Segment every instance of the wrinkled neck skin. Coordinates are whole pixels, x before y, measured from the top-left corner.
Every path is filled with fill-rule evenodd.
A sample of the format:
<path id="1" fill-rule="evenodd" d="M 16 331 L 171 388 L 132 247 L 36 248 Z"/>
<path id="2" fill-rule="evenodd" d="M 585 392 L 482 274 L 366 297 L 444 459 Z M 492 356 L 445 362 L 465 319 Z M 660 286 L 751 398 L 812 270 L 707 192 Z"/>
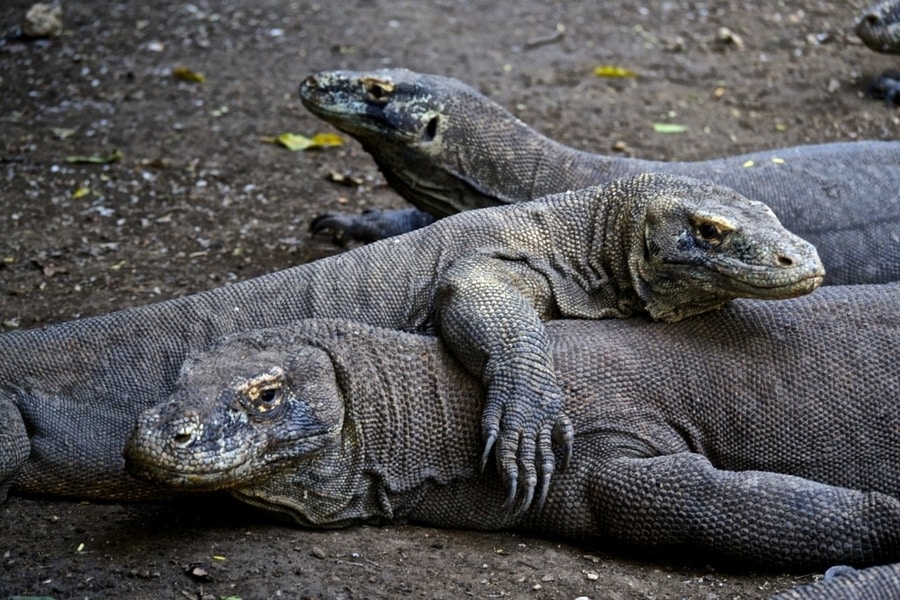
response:
<path id="1" fill-rule="evenodd" d="M 639 292 L 639 282 L 629 268 L 633 248 L 642 246 L 642 237 L 637 230 L 641 222 L 644 209 L 639 195 L 622 202 L 604 188 L 599 199 L 596 192 L 565 193 L 579 208 L 553 211 L 555 222 L 544 225 L 549 237 L 548 246 L 556 251 L 549 253 L 549 265 L 533 264 L 548 280 L 552 288 L 560 317 L 593 319 L 612 318 L 625 318 L 644 311 L 644 300 Z"/>
<path id="2" fill-rule="evenodd" d="M 346 352 L 348 338 L 342 338 L 342 347 L 334 358 L 345 402 L 344 423 L 336 444 L 300 461 L 293 462 L 264 480 L 258 480 L 246 488 L 231 490 L 232 495 L 241 501 L 283 514 L 304 527 L 335 528 L 366 522 L 382 523 L 396 520 L 414 510 L 434 486 L 476 476 L 480 441 L 479 418 L 482 399 L 480 388 L 445 352 L 426 351 L 426 338 L 407 338 L 406 347 L 399 347 L 389 341 L 383 355 L 375 356 L 371 349 L 380 346 L 377 340 L 363 340 L 361 352 Z M 435 439 L 434 432 L 444 432 L 444 439 Z"/>
<path id="3" fill-rule="evenodd" d="M 429 146 L 421 145 L 416 149 L 429 157 L 432 166 L 426 173 L 439 170 L 448 174 L 447 178 L 463 181 L 484 198 L 489 198 L 492 204 L 506 204 L 536 199 L 568 189 L 575 190 L 613 179 L 619 175 L 615 170 L 616 162 L 571 148 L 542 135 L 521 121 L 498 104 L 488 101 L 481 95 L 467 89 L 447 99 L 442 111 L 447 121 L 445 131 Z M 485 153 L 484 148 L 494 149 L 490 156 Z"/>

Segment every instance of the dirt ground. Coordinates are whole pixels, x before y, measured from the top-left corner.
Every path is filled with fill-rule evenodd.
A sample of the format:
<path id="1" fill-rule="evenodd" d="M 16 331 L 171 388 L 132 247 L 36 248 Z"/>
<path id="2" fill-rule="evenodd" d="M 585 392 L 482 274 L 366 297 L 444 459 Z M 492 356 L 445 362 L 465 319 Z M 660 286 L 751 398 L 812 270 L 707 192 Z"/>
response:
<path id="1" fill-rule="evenodd" d="M 270 0 L 118 2 L 64 0 L 65 29 L 53 40 L 5 43 L 0 54 L 0 329 L 26 328 L 182 295 L 305 262 L 339 250 L 307 234 L 310 218 L 323 211 L 404 205 L 355 142 L 322 151 L 293 153 L 262 140 L 283 132 L 310 134 L 330 130 L 301 107 L 295 87 L 308 74 L 318 69 L 400 67 L 455 76 L 481 89 L 544 133 L 580 148 L 656 159 L 691 160 L 804 143 L 862 139 L 897 139 L 900 112 L 863 96 L 864 83 L 897 59 L 873 54 L 855 40 L 849 25 L 867 0 L 596 2 L 355 0 L 346 2 Z M 13 497 L 0 508 L 0 597 L 23 595 L 56 597 L 318 598 L 463 597 L 724 599 L 757 598 L 814 578 L 812 573 L 762 573 L 700 557 L 624 557 L 614 548 L 583 548 L 506 533 L 475 533 L 406 526 L 315 532 L 296 530 L 228 501 L 207 499 L 173 505 L 118 505 Z M 5 0 L 0 11 L 0 32 L 20 22 L 32 0 Z M 601 64 L 635 70 L 637 78 L 603 79 L 592 73 Z M 350 189 L 325 180 L 331 170 L 359 177 L 364 184 Z M 122 158 L 110 164 L 69 163 L 70 155 L 107 157 L 116 150 Z M 206 75 L 203 83 L 184 81 L 172 75 L 179 66 Z M 653 123 L 685 124 L 682 134 L 655 133 Z"/>

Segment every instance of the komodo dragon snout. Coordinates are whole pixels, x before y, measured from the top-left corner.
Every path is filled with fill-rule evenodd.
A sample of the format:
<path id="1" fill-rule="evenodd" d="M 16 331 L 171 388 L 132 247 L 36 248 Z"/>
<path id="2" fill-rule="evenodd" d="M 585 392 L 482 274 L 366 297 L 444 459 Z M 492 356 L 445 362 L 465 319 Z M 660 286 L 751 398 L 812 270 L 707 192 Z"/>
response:
<path id="1" fill-rule="evenodd" d="M 883 0 L 866 8 L 860 15 L 855 25 L 855 31 L 859 38 L 871 49 L 879 52 L 890 53 L 900 53 L 900 3 L 895 0 Z"/>
<path id="2" fill-rule="evenodd" d="M 295 351 L 283 353 L 258 352 L 259 335 L 251 334 L 241 339 L 224 338 L 211 352 L 188 360 L 168 401 L 142 413 L 125 449 L 126 465 L 131 474 L 159 483 L 178 486 L 182 489 L 209 490 L 238 487 L 277 471 L 284 461 L 314 453 L 334 444 L 343 420 L 343 404 L 331 360 L 323 350 L 302 343 Z M 304 375 L 301 381 L 293 381 L 289 373 Z"/>

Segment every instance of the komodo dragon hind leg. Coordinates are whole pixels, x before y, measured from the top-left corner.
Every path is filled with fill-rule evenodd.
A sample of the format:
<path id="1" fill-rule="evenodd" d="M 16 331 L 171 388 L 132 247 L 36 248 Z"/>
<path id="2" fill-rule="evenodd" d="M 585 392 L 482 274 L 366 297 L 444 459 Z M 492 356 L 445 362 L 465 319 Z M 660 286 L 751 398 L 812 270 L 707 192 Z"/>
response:
<path id="1" fill-rule="evenodd" d="M 30 444 L 26 428 L 18 407 L 6 396 L 0 396 L 0 503 L 4 502 L 14 479 L 30 455 Z"/>

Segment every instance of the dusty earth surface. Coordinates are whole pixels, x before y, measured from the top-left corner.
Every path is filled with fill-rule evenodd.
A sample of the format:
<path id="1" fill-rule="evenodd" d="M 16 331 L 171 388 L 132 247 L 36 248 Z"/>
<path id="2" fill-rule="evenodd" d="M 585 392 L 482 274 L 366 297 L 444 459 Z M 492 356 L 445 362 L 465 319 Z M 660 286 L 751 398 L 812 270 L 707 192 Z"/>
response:
<path id="1" fill-rule="evenodd" d="M 404 205 L 385 184 L 368 156 L 353 141 L 322 151 L 293 153 L 263 140 L 285 131 L 310 135 L 331 130 L 302 109 L 296 94 L 297 83 L 315 69 L 404 67 L 458 77 L 483 90 L 536 128 L 568 144 L 595 151 L 671 160 L 699 159 L 802 143 L 897 138 L 900 112 L 863 96 L 865 82 L 897 59 L 870 53 L 850 33 L 851 20 L 866 2 L 804 0 L 768 2 L 554 2 L 486 0 L 306 2 L 282 0 L 103 2 L 66 0 L 63 35 L 48 41 L 9 41 L 0 48 L 0 316 L 3 329 L 27 328 L 177 296 L 273 271 L 339 251 L 326 240 L 310 239 L 306 227 L 321 211 Z M 312 533 L 291 528 L 229 501 L 206 499 L 174 505 L 121 505 L 13 497 L 0 507 L 0 597 L 20 595 L 78 598 L 132 597 L 243 598 L 529 597 L 534 598 L 758 598 L 814 578 L 813 573 L 771 574 L 701 556 L 625 557 L 615 548 L 582 548 L 510 533 L 476 533 L 403 526 Z M 31 0 L 4 0 L 0 15 L 3 32 L 22 20 Z M 599 65 L 625 66 L 639 76 L 609 80 L 592 74 Z M 71 155 L 107 157 L 117 150 L 122 158 L 109 164 L 67 163 Z M 333 171 L 357 177 L 363 184 L 346 188 L 325 179 Z M 185 81 L 172 75 L 180 66 L 205 75 L 205 83 Z M 654 132 L 653 123 L 686 125 L 682 134 Z"/>

